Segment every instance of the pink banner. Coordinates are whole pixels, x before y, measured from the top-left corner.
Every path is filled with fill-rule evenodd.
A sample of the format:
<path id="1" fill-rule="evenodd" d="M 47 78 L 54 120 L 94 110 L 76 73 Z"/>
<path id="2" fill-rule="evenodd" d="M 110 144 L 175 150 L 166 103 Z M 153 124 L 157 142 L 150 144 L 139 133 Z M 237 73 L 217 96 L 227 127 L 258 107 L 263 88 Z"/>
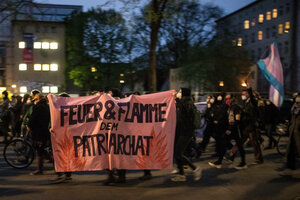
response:
<path id="1" fill-rule="evenodd" d="M 48 96 L 51 115 L 51 139 L 55 163 L 55 169 L 57 172 L 76 171 L 87 171 L 109 169 L 115 168 L 120 169 L 155 169 L 172 168 L 173 164 L 173 155 L 176 120 L 176 110 L 173 95 L 173 91 L 164 92 L 140 96 L 134 95 L 123 99 L 117 100 L 106 94 L 99 96 L 75 97 L 77 98 L 65 97 L 60 97 L 49 94 Z"/>

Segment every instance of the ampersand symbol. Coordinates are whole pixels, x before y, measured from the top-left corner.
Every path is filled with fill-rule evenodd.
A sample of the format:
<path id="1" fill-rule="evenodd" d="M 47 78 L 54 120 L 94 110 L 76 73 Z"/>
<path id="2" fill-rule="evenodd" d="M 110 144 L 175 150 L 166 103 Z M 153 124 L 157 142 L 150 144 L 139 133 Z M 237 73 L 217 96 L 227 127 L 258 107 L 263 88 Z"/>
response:
<path id="1" fill-rule="evenodd" d="M 115 116 L 116 112 L 114 111 L 113 110 L 115 106 L 114 102 L 112 100 L 108 100 L 105 104 L 106 111 L 104 115 L 104 118 L 108 120 L 112 119 L 115 120 Z"/>

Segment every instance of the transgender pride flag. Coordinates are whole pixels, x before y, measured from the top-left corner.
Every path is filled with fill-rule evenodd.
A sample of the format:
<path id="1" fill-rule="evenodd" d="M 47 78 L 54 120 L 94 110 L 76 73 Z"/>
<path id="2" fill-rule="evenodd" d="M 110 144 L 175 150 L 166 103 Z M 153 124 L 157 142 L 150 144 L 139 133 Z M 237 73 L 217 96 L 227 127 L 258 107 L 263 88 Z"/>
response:
<path id="1" fill-rule="evenodd" d="M 259 60 L 257 64 L 262 71 L 265 77 L 271 85 L 270 88 L 269 95 L 269 99 L 278 107 L 282 106 L 284 94 L 283 83 L 283 74 L 282 65 L 280 60 L 280 56 L 278 51 L 277 44 L 278 43 L 274 42 L 269 46 L 271 51 L 268 57 L 264 59 Z"/>

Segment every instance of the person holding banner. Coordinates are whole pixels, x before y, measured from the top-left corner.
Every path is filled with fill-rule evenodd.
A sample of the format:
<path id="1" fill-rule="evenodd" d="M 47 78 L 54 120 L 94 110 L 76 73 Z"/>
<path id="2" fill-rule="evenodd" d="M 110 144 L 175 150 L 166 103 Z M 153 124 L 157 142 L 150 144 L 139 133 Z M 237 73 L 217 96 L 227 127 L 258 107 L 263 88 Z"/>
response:
<path id="1" fill-rule="evenodd" d="M 32 113 L 29 118 L 28 127 L 31 130 L 32 134 L 32 138 L 34 146 L 37 152 L 37 157 L 36 155 L 38 165 L 36 170 L 29 175 L 35 175 L 42 174 L 43 172 L 43 164 L 45 148 L 50 139 L 49 125 L 50 121 L 50 113 L 46 98 L 40 93 L 32 93 L 33 95 L 34 104 L 32 108 Z"/>
<path id="2" fill-rule="evenodd" d="M 181 88 L 177 95 L 178 100 L 176 104 L 177 123 L 176 124 L 176 137 L 178 137 L 176 141 L 175 148 L 175 157 L 177 164 L 178 169 L 180 173 L 170 180 L 177 182 L 178 181 L 186 181 L 186 176 L 184 175 L 184 171 L 183 166 L 186 162 L 192 169 L 194 174 L 194 180 L 199 180 L 201 177 L 201 171 L 200 167 L 196 167 L 184 154 L 185 151 L 191 141 L 194 134 L 194 115 L 196 108 L 193 102 L 190 89 L 186 88 Z"/>

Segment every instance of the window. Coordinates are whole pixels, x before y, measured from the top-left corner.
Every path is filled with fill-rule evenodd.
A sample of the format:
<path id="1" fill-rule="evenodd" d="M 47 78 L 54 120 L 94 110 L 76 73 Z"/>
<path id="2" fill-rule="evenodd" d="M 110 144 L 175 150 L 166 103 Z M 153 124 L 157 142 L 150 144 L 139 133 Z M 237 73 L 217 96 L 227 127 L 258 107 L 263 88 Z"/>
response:
<path id="1" fill-rule="evenodd" d="M 258 57 L 256 58 L 260 59 L 262 56 L 262 49 L 260 48 L 258 48 L 258 56 L 257 54 Z"/>
<path id="2" fill-rule="evenodd" d="M 42 44 L 40 43 L 42 42 L 34 42 L 34 49 L 41 49 Z"/>
<path id="3" fill-rule="evenodd" d="M 56 86 L 51 86 L 50 88 L 50 92 L 53 93 L 58 93 L 58 87 Z"/>
<path id="4" fill-rule="evenodd" d="M 278 14 L 278 13 L 277 9 L 273 9 L 272 12 L 273 10 L 272 16 L 273 18 L 277 18 Z"/>
<path id="5" fill-rule="evenodd" d="M 242 38 L 238 38 L 238 41 L 237 46 L 242 46 Z"/>
<path id="6" fill-rule="evenodd" d="M 285 33 L 288 33 L 290 28 L 290 22 L 288 21 L 286 22 L 285 23 Z"/>
<path id="7" fill-rule="evenodd" d="M 277 32 L 277 30 L 276 26 L 272 26 L 272 30 L 273 28 L 272 33 L 272 37 L 275 37 Z"/>
<path id="8" fill-rule="evenodd" d="M 283 6 L 280 6 L 279 11 L 279 16 L 282 16 L 284 12 L 283 11 Z"/>
<path id="9" fill-rule="evenodd" d="M 19 70 L 22 71 L 26 71 L 27 69 L 27 64 L 23 63 L 19 64 Z"/>
<path id="10" fill-rule="evenodd" d="M 244 29 L 249 29 L 250 25 L 250 21 L 249 20 L 245 20 L 244 23 Z"/>
<path id="11" fill-rule="evenodd" d="M 263 31 L 258 31 L 258 40 L 262 40 L 263 38 Z"/>
<path id="12" fill-rule="evenodd" d="M 279 24 L 278 27 L 278 34 L 282 34 L 283 32 L 283 24 Z"/>
<path id="13" fill-rule="evenodd" d="M 42 42 L 42 49 L 49 49 L 49 42 Z"/>
<path id="14" fill-rule="evenodd" d="M 232 45 L 235 46 L 236 46 L 236 40 L 232 40 Z"/>
<path id="15" fill-rule="evenodd" d="M 270 28 L 267 28 L 266 31 L 266 38 L 269 39 L 270 37 Z"/>
<path id="16" fill-rule="evenodd" d="M 248 43 L 248 36 L 246 35 L 243 37 L 245 38 L 244 41 L 244 45 L 247 45 Z"/>
<path id="17" fill-rule="evenodd" d="M 19 47 L 20 49 L 24 49 L 26 45 L 27 44 L 23 41 L 19 42 Z"/>
<path id="18" fill-rule="evenodd" d="M 39 26 L 35 26 L 35 32 L 38 33 L 40 32 L 40 27 Z"/>
<path id="19" fill-rule="evenodd" d="M 41 71 L 41 64 L 34 64 L 34 71 Z"/>
<path id="20" fill-rule="evenodd" d="M 267 21 L 271 20 L 271 12 L 269 11 L 267 11 L 266 16 L 266 20 L 269 20 Z"/>
<path id="21" fill-rule="evenodd" d="M 286 13 L 289 13 L 290 9 L 290 4 L 288 2 L 286 5 Z"/>
<path id="22" fill-rule="evenodd" d="M 20 89 L 20 93 L 27 93 L 27 87 L 25 86 L 21 86 Z"/>
<path id="23" fill-rule="evenodd" d="M 263 23 L 264 19 L 264 15 L 263 14 L 259 14 L 259 18 L 258 21 L 259 23 Z"/>
<path id="24" fill-rule="evenodd" d="M 42 86 L 42 93 L 49 93 L 50 91 L 50 87 L 48 86 Z"/>
<path id="25" fill-rule="evenodd" d="M 256 24 L 256 19 L 254 17 L 251 22 L 251 26 L 255 26 Z"/>
<path id="26" fill-rule="evenodd" d="M 49 64 L 43 64 L 42 66 L 42 70 L 45 71 L 49 71 Z"/>
<path id="27" fill-rule="evenodd" d="M 285 42 L 284 53 L 287 54 L 288 54 L 289 50 L 289 42 L 287 41 Z"/>
<path id="28" fill-rule="evenodd" d="M 51 31 L 52 33 L 56 33 L 56 27 L 54 25 L 52 28 L 51 26 Z"/>
<path id="29" fill-rule="evenodd" d="M 58 43 L 56 42 L 51 42 L 50 45 L 50 49 L 58 49 Z"/>
<path id="30" fill-rule="evenodd" d="M 251 43 L 254 43 L 255 41 L 255 35 L 254 31 L 251 35 Z"/>
<path id="31" fill-rule="evenodd" d="M 51 64 L 50 67 L 50 71 L 58 71 L 58 65 L 56 64 Z"/>

